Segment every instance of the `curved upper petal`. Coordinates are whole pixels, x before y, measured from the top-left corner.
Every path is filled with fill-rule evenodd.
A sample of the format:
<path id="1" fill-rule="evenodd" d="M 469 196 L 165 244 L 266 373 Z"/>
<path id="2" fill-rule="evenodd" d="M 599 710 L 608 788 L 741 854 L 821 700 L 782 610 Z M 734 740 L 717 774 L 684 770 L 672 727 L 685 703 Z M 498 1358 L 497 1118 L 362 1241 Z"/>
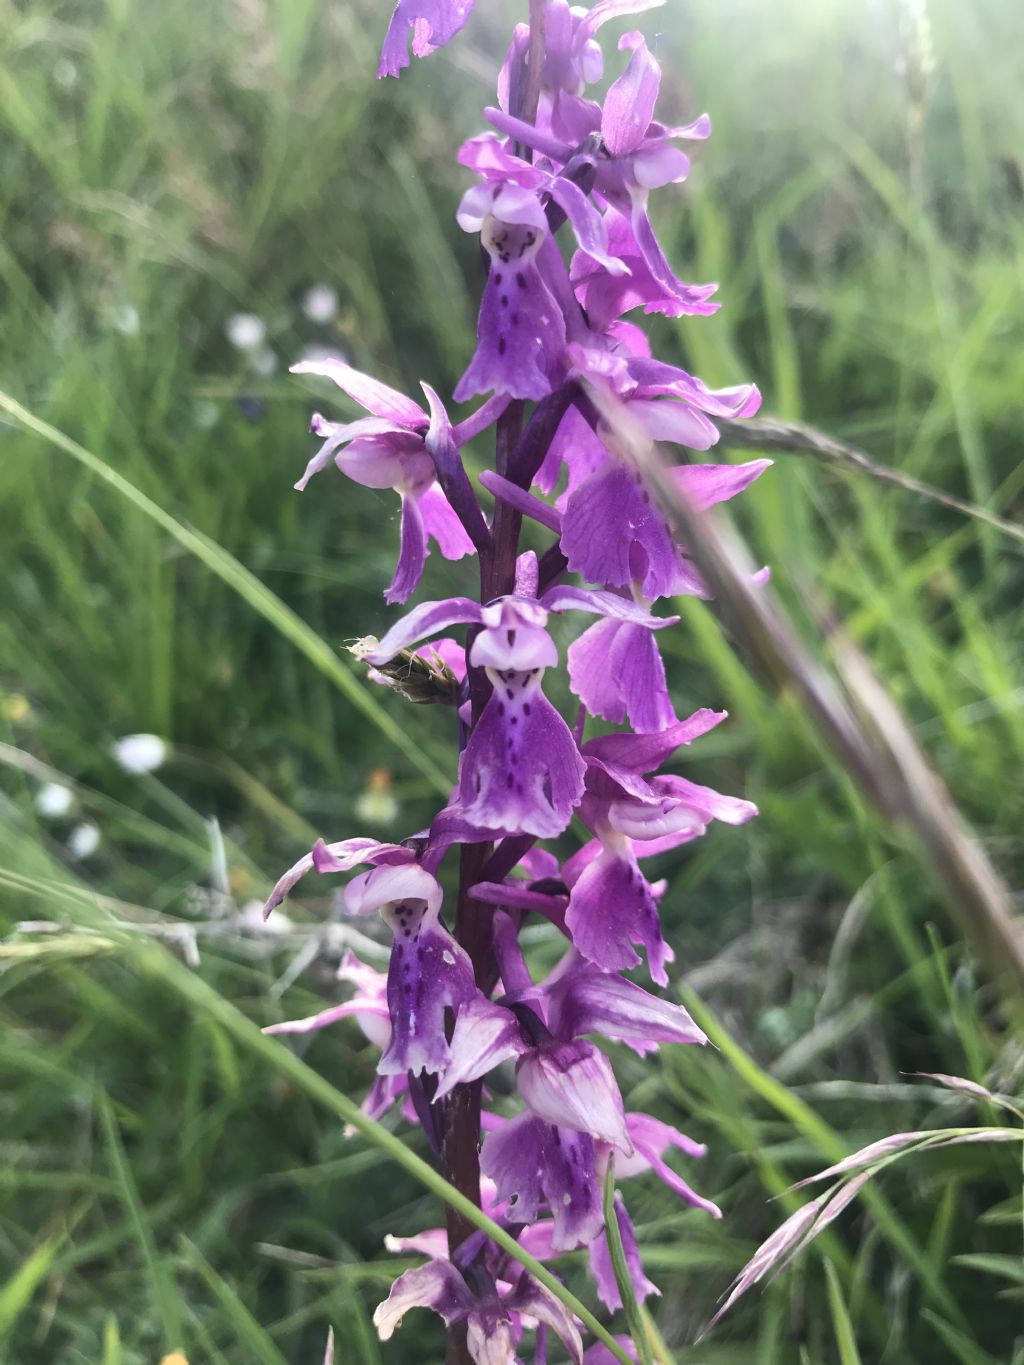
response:
<path id="1" fill-rule="evenodd" d="M 359 654 L 364 661 L 375 666 L 387 663 L 402 650 L 455 624 L 480 623 L 482 610 L 480 604 L 468 598 L 453 598 L 420 604 L 393 625 L 382 640 Z"/>
<path id="2" fill-rule="evenodd" d="M 606 147 L 613 156 L 628 154 L 639 146 L 651 123 L 660 86 L 661 74 L 660 66 L 650 53 L 642 34 L 634 31 L 621 36 L 619 50 L 632 50 L 632 55 L 626 70 L 610 87 L 604 102 L 601 130 Z"/>
<path id="3" fill-rule="evenodd" d="M 355 402 L 372 414 L 404 426 L 420 428 L 427 427 L 429 419 L 423 409 L 404 394 L 357 370 L 338 358 L 328 358 L 321 360 L 304 360 L 290 367 L 290 373 L 314 375 L 331 379 Z"/>

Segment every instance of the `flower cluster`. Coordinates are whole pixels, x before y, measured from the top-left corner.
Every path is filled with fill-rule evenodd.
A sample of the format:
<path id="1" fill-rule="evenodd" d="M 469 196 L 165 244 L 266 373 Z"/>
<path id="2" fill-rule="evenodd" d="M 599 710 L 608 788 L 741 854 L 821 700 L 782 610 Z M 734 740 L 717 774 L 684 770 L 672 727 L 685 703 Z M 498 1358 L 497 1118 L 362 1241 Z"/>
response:
<path id="1" fill-rule="evenodd" d="M 720 794 L 673 771 L 677 754 L 726 718 L 712 709 L 676 717 L 657 640 L 678 618 L 656 613 L 659 600 L 707 591 L 636 466 L 613 442 L 600 414 L 617 403 L 649 437 L 681 449 L 674 480 L 698 508 L 735 497 L 764 471 L 768 460 L 738 465 L 691 462 L 719 439 L 714 419 L 752 415 L 760 400 L 753 385 L 713 391 L 683 369 L 656 359 L 632 314 L 709 315 L 715 286 L 686 284 L 673 273 L 647 216 L 650 190 L 685 179 L 690 163 L 678 143 L 709 136 L 707 116 L 681 127 L 655 120 L 661 70 L 639 31 L 620 37 L 621 67 L 600 104 L 588 92 L 605 68 L 598 36 L 607 21 L 650 8 L 659 0 L 602 0 L 588 10 L 557 0 L 533 1 L 530 24 L 516 27 L 484 132 L 462 145 L 458 160 L 476 177 L 457 210 L 459 227 L 479 237 L 486 268 L 474 351 L 451 399 L 483 401 L 456 424 L 436 391 L 423 383 L 424 405 L 337 360 L 303 362 L 294 370 L 331 379 L 365 414 L 345 424 L 312 419 L 321 443 L 297 488 L 332 462 L 354 481 L 400 495 L 401 543 L 387 601 L 404 604 L 419 586 L 432 540 L 445 558 L 479 557 L 481 596 L 425 601 L 357 650 L 379 680 L 393 682 L 418 659 L 455 710 L 460 752 L 457 783 L 428 829 L 403 844 L 356 838 L 316 846 L 279 881 L 267 908 L 277 905 L 306 873 L 349 873 L 343 905 L 353 916 L 379 915 L 393 936 L 386 974 L 347 956 L 339 976 L 353 988 L 345 1003 L 269 1031 L 302 1034 L 352 1015 L 381 1056 L 366 1108 L 376 1118 L 394 1107 L 423 1130 L 446 1175 L 542 1260 L 585 1246 L 599 1296 L 611 1311 L 621 1304 L 602 1213 L 602 1184 L 612 1158 L 618 1179 L 651 1173 L 684 1203 L 719 1214 L 667 1161 L 670 1152 L 698 1158 L 704 1149 L 656 1117 L 627 1110 L 601 1038 L 647 1053 L 663 1045 L 707 1041 L 686 1010 L 622 975 L 640 966 L 662 988 L 674 953 L 662 934 L 658 905 L 665 886 L 646 875 L 647 859 L 700 837 L 713 820 L 740 825 L 757 813 L 750 801 Z M 559 1337 L 574 1362 L 584 1359 L 578 1325 L 557 1299 L 482 1235 L 450 1219 L 449 1226 L 393 1243 L 429 1259 L 399 1277 L 375 1321 L 386 1340 L 411 1306 L 431 1307 L 447 1323 L 453 1359 L 500 1365 L 518 1361 L 524 1331 L 538 1334 L 532 1360 L 546 1361 L 549 1333 Z M 399 0 L 386 36 L 379 74 L 395 75 L 408 64 L 407 39 L 420 57 L 450 40 L 468 19 L 472 0 Z M 567 649 L 568 683 L 579 704 L 571 726 L 546 694 L 544 673 L 560 664 L 550 619 L 567 614 L 594 618 Z M 521 950 L 520 932 L 532 915 L 548 922 L 565 944 L 559 965 L 537 980 Z M 644 1270 L 625 1201 L 615 1196 L 619 1235 L 638 1301 L 657 1291 Z M 462 447 L 493 429 L 496 457 L 475 488 L 462 464 Z M 575 815 L 588 839 L 567 856 L 561 841 Z M 535 523 L 540 553 L 519 546 L 524 517 Z"/>

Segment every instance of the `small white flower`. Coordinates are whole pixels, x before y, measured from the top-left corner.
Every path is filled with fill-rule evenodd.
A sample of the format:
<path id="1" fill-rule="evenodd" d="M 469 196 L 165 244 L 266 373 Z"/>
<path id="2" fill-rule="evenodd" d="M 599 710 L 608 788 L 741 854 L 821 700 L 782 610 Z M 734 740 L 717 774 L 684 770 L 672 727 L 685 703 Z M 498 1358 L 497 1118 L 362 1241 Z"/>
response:
<path id="1" fill-rule="evenodd" d="M 302 302 L 302 310 L 307 319 L 315 323 L 326 324 L 336 316 L 338 309 L 338 297 L 334 288 L 326 284 L 318 284 L 311 287 L 304 296 Z"/>
<path id="2" fill-rule="evenodd" d="M 168 746 L 165 740 L 154 734 L 141 733 L 122 737 L 115 742 L 112 747 L 113 756 L 121 768 L 130 773 L 145 773 L 155 771 L 165 762 L 168 754 Z"/>
<path id="3" fill-rule="evenodd" d="M 100 830 L 96 825 L 90 822 L 82 822 L 72 829 L 68 838 L 67 847 L 70 854 L 77 859 L 85 859 L 91 856 L 99 847 L 101 840 Z"/>
<path id="4" fill-rule="evenodd" d="M 35 807 L 39 814 L 45 818 L 56 819 L 66 815 L 72 807 L 74 800 L 73 791 L 69 788 L 59 783 L 50 782 L 40 787 L 35 798 Z"/>
<path id="5" fill-rule="evenodd" d="M 254 351 L 263 346 L 266 339 L 266 327 L 262 320 L 255 315 L 241 313 L 230 316 L 225 325 L 225 331 L 229 341 L 236 349 L 244 351 Z"/>

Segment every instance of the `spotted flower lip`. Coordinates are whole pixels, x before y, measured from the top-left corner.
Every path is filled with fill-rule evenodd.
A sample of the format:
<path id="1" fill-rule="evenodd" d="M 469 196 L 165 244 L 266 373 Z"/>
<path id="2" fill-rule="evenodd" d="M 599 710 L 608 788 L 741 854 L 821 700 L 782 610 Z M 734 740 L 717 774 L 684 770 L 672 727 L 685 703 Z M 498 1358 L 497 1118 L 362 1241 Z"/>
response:
<path id="1" fill-rule="evenodd" d="M 445 1037 L 444 1021 L 446 1009 L 457 1011 L 475 997 L 473 966 L 466 952 L 439 921 L 442 896 L 440 885 L 424 868 L 414 865 L 380 866 L 356 877 L 345 889 L 345 905 L 352 914 L 365 914 L 376 910 L 393 931 L 394 939 L 387 980 L 387 1002 L 391 1025 L 391 1038 L 378 1066 L 379 1075 L 441 1074 L 452 1058 Z"/>
<path id="2" fill-rule="evenodd" d="M 512 1217 L 525 1223 L 535 1223 L 545 1208 L 550 1210 L 554 1223 L 552 1244 L 554 1252 L 569 1250 L 594 1239 L 602 1227 L 600 1188 L 596 1176 L 595 1142 L 588 1134 L 561 1129 L 528 1111 L 512 1119 L 503 1120 L 486 1135 L 480 1153 L 481 1170 L 494 1181 L 499 1199 L 507 1203 Z"/>

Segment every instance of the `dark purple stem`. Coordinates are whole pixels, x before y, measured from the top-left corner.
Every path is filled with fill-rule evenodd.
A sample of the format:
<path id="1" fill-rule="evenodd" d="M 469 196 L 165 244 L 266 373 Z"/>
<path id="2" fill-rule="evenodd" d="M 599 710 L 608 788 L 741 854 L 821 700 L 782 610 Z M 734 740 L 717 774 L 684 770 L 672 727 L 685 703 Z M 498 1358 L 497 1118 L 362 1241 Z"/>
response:
<path id="1" fill-rule="evenodd" d="M 423 384 L 431 414 L 431 423 L 425 438 L 425 446 L 433 461 L 440 485 L 449 503 L 457 515 L 479 555 L 483 557 L 489 554 L 491 546 L 491 535 L 471 484 L 464 468 L 451 424 L 444 409 L 432 388 Z"/>
<path id="2" fill-rule="evenodd" d="M 556 542 L 540 557 L 538 594 L 541 595 L 558 581 L 566 571 L 569 563 L 561 549 L 560 542 Z"/>
<path id="3" fill-rule="evenodd" d="M 470 895 L 493 851 L 490 843 L 463 845 L 460 851 L 459 893 L 455 935 L 471 958 L 477 983 L 489 996 L 498 974 L 492 943 L 493 912 Z M 455 1087 L 446 1104 L 443 1161 L 449 1179 L 468 1199 L 480 1204 L 480 1173 L 479 1162 L 481 1082 Z M 486 542 L 479 545 L 459 506 L 452 502 L 480 554 L 481 599 L 484 603 L 513 592 L 522 516 L 500 501 L 496 504 L 493 525 Z M 536 117 L 545 53 L 545 22 L 548 0 L 530 0 L 529 73 L 525 82 L 521 70 L 512 76 L 515 112 L 532 122 Z M 515 399 L 503 412 L 496 422 L 496 472 L 508 478 L 523 435 L 524 403 Z M 472 1365 L 464 1326 L 454 1324 L 446 1333 L 445 1365 Z M 476 724 L 491 690 L 482 669 L 468 669 L 468 686 L 472 704 L 472 724 Z M 449 1255 L 454 1256 L 475 1230 L 464 1218 L 449 1208 L 447 1219 Z M 537 465 L 527 479 L 527 488 L 546 451 L 546 443 L 537 455 L 533 436 L 521 457 L 524 470 L 536 457 Z M 446 455 L 446 477 L 450 477 L 455 496 L 464 501 L 465 489 Z M 462 481 L 466 479 L 456 448 L 455 455 Z M 478 516 L 483 520 L 473 490 L 469 491 Z M 468 632 L 467 657 L 474 633 Z M 442 466 L 434 457 L 440 480 Z"/>
<path id="4" fill-rule="evenodd" d="M 536 842 L 536 835 L 516 835 L 507 837 L 500 842 L 485 864 L 481 880 L 500 882 L 507 876 Z"/>
<path id="5" fill-rule="evenodd" d="M 525 490 L 529 488 L 541 466 L 565 413 L 580 395 L 579 385 L 572 379 L 542 400 L 534 410 L 517 444 L 506 469 L 498 468 L 497 472 Z"/>

